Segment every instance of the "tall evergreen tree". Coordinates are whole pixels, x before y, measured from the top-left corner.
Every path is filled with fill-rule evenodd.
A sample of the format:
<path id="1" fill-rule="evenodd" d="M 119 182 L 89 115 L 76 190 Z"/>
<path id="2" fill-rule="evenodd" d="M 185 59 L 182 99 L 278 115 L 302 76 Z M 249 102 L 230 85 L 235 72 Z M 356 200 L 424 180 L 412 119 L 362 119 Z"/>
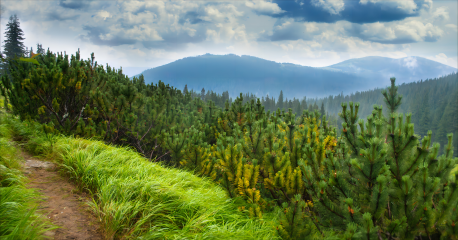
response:
<path id="1" fill-rule="evenodd" d="M 184 88 L 183 93 L 186 95 L 188 92 L 187 83 Z"/>
<path id="2" fill-rule="evenodd" d="M 21 57 L 25 55 L 26 51 L 23 41 L 25 39 L 23 36 L 24 34 L 20 26 L 19 20 L 16 15 L 14 15 L 10 17 L 9 21 L 6 25 L 7 29 L 5 33 L 6 37 L 6 39 L 4 42 L 4 54 L 5 54 L 7 58 Z"/>
<path id="3" fill-rule="evenodd" d="M 421 102 L 419 117 L 420 117 L 419 122 L 417 134 L 424 136 L 426 135 L 428 130 L 432 130 L 430 129 L 431 125 L 431 116 L 430 112 L 429 99 L 428 94 L 425 94 L 425 95 L 422 101 Z"/>
<path id="4" fill-rule="evenodd" d="M 42 44 L 37 44 L 37 49 L 36 53 L 39 54 L 44 54 L 45 52 L 45 51 L 42 46 Z"/>
<path id="5" fill-rule="evenodd" d="M 283 93 L 281 90 L 280 93 L 277 103 L 277 108 L 278 108 L 282 109 L 284 106 L 284 98 Z"/>
<path id="6" fill-rule="evenodd" d="M 322 102 L 320 111 L 322 119 L 324 117 L 326 113 L 325 114 L 324 102 Z"/>

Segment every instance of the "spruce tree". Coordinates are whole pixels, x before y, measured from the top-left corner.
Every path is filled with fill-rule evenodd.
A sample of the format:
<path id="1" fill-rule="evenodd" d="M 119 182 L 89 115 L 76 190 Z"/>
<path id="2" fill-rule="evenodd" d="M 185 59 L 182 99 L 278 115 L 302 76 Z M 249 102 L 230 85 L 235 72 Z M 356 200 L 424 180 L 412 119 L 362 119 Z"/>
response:
<path id="1" fill-rule="evenodd" d="M 283 109 L 284 107 L 284 98 L 282 90 L 281 89 L 277 103 L 277 108 Z"/>
<path id="2" fill-rule="evenodd" d="M 322 118 L 325 117 L 326 112 L 325 111 L 324 102 L 322 102 L 320 112 Z"/>
<path id="3" fill-rule="evenodd" d="M 421 101 L 420 111 L 418 117 L 419 115 L 418 130 L 415 132 L 421 136 L 425 136 L 427 134 L 428 130 L 431 130 L 431 117 L 430 110 L 429 97 L 427 93 L 426 93 Z"/>
<path id="4" fill-rule="evenodd" d="M 16 15 L 14 15 L 9 18 L 9 21 L 6 25 L 6 30 L 5 35 L 6 39 L 4 42 L 4 49 L 3 53 L 5 54 L 7 58 L 12 58 L 25 56 L 26 50 L 23 41 L 25 39 L 23 36 L 24 34 L 21 28 L 20 29 L 20 24 L 19 20 Z"/>
<path id="5" fill-rule="evenodd" d="M 42 44 L 37 44 L 37 49 L 36 54 L 44 54 L 45 52 L 45 51 L 42 46 Z"/>

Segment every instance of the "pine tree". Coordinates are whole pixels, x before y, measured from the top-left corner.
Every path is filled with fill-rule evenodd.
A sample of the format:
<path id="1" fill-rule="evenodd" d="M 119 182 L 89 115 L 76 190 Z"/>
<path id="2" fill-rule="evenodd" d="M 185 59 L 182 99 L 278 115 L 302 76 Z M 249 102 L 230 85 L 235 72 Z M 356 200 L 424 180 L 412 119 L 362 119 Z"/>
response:
<path id="1" fill-rule="evenodd" d="M 185 95 L 189 93 L 188 92 L 187 84 L 186 84 L 183 91 L 183 95 L 184 93 Z"/>
<path id="2" fill-rule="evenodd" d="M 452 134 L 448 134 L 448 143 L 442 156 L 438 156 L 439 144 L 431 144 L 431 132 L 420 141 L 414 131 L 410 113 L 405 116 L 391 113 L 389 122 L 384 120 L 381 106 L 375 106 L 372 114 L 365 121 L 358 118 L 360 104 L 342 103 L 342 111 L 340 115 L 343 120 L 342 129 L 342 137 L 338 144 L 340 149 L 334 153 L 328 151 L 326 160 L 316 161 L 313 157 L 306 163 L 301 161 L 300 165 L 306 179 L 307 191 L 313 199 L 313 211 L 320 216 L 318 225 L 329 227 L 342 233 L 341 239 L 415 239 L 416 237 L 430 239 L 434 236 L 441 235 L 443 239 L 457 239 L 457 229 L 455 223 L 458 191 L 456 177 L 450 178 L 451 169 L 456 165 L 458 159 L 452 157 Z M 389 101 L 387 102 L 388 108 L 398 105 L 399 101 Z M 395 92 L 394 83 L 387 92 Z M 390 99 L 399 99 L 396 93 Z"/>
<path id="3" fill-rule="evenodd" d="M 322 118 L 325 117 L 326 111 L 325 113 L 324 102 L 322 102 L 320 112 Z"/>
<path id="4" fill-rule="evenodd" d="M 282 90 L 281 89 L 277 103 L 277 108 L 283 109 L 284 107 L 284 98 Z"/>
<path id="5" fill-rule="evenodd" d="M 426 93 L 421 101 L 421 103 L 419 115 L 418 129 L 416 133 L 422 136 L 425 136 L 430 129 L 431 125 L 431 117 L 430 110 L 429 97 Z"/>
<path id="6" fill-rule="evenodd" d="M 44 54 L 45 52 L 45 51 L 42 46 L 42 44 L 37 44 L 37 49 L 36 53 L 39 54 Z"/>
<path id="7" fill-rule="evenodd" d="M 26 50 L 23 41 L 25 39 L 23 36 L 24 34 L 21 28 L 20 29 L 20 24 L 19 20 L 16 15 L 14 15 L 9 18 L 9 21 L 6 26 L 7 28 L 5 34 L 6 39 L 4 42 L 4 49 L 3 53 L 7 56 L 5 57 L 8 58 L 12 59 L 12 58 L 25 56 Z"/>

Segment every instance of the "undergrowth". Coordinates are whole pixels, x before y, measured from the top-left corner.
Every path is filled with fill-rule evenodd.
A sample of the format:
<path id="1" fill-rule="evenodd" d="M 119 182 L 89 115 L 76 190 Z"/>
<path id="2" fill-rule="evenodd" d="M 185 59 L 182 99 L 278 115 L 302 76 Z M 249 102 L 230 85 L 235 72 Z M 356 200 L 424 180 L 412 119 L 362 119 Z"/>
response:
<path id="1" fill-rule="evenodd" d="M 6 123 L 9 131 L 13 138 L 22 143 L 27 150 L 36 155 L 54 159 L 60 166 L 60 171 L 78 185 L 80 189 L 90 193 L 93 197 L 93 201 L 90 205 L 102 224 L 106 239 L 276 239 L 275 223 L 272 216 L 267 215 L 262 219 L 252 219 L 237 209 L 245 204 L 239 199 L 230 199 L 224 189 L 218 186 L 208 179 L 198 177 L 189 172 L 164 166 L 160 164 L 147 161 L 132 149 L 110 146 L 99 141 L 60 136 L 54 136 L 52 142 L 43 133 L 41 125 L 29 122 L 22 122 L 12 117 L 4 117 L 2 121 Z"/>

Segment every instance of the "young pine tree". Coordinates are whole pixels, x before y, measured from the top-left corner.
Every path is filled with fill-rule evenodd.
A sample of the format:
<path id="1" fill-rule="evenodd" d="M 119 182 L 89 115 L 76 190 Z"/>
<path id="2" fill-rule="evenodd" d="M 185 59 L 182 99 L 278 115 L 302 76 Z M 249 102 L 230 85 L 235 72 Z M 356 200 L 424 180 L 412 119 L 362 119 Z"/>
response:
<path id="1" fill-rule="evenodd" d="M 399 97 L 395 94 L 386 100 L 391 113 L 388 122 L 383 118 L 381 106 L 375 106 L 373 112 L 366 121 L 358 119 L 359 104 L 343 103 L 340 116 L 343 120 L 342 138 L 338 145 L 340 149 L 334 153 L 327 151 L 327 159 L 311 164 L 300 163 L 306 180 L 307 190 L 313 200 L 313 212 L 320 216 L 318 225 L 339 231 L 342 239 L 431 239 L 439 237 L 443 239 L 456 239 L 458 231 L 455 223 L 458 194 L 456 176 L 450 177 L 450 172 L 456 165 L 457 159 L 452 157 L 452 134 L 448 135 L 448 142 L 443 155 L 438 156 L 439 144 L 431 144 L 431 132 L 421 140 L 415 135 L 410 113 L 404 119 L 403 115 L 394 113 L 400 102 Z M 392 85 L 386 92 L 395 92 L 393 80 Z M 330 234 L 323 232 L 323 236 Z"/>

